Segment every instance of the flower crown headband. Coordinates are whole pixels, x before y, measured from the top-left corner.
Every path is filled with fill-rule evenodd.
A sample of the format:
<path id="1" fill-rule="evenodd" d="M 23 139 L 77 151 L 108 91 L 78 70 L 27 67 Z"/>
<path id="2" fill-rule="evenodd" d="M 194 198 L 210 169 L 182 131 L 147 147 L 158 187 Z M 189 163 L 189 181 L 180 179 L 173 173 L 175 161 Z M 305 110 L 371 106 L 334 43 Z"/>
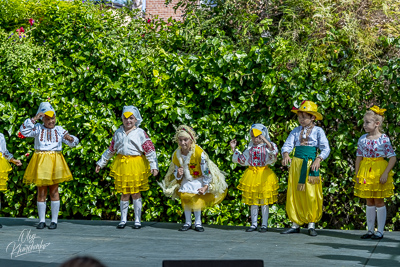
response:
<path id="1" fill-rule="evenodd" d="M 380 109 L 378 106 L 375 105 L 369 109 L 371 110 L 377 114 L 383 116 L 386 110 L 387 109 Z"/>
<path id="2" fill-rule="evenodd" d="M 193 136 L 192 135 L 189 130 L 188 130 L 184 127 L 181 128 L 181 129 L 188 133 L 193 141 L 194 140 L 195 140 Z"/>

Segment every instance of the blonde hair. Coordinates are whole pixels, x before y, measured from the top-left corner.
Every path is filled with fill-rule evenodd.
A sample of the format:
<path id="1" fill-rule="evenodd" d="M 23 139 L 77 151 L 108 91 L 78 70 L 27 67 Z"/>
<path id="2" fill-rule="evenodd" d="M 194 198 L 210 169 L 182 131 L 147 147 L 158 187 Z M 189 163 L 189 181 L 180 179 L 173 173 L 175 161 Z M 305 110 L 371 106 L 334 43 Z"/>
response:
<path id="1" fill-rule="evenodd" d="M 189 136 L 193 143 L 196 143 L 196 141 L 198 137 L 195 132 L 190 126 L 184 125 L 180 125 L 177 129 L 175 135 L 174 134 L 173 141 L 177 143 L 178 143 L 178 140 L 179 136 Z"/>
<path id="2" fill-rule="evenodd" d="M 380 122 L 379 128 L 378 129 L 380 133 L 384 133 L 383 126 L 383 116 L 378 114 L 371 110 L 367 110 L 364 116 L 364 118 L 368 116 L 369 117 L 370 117 L 376 122 Z"/>

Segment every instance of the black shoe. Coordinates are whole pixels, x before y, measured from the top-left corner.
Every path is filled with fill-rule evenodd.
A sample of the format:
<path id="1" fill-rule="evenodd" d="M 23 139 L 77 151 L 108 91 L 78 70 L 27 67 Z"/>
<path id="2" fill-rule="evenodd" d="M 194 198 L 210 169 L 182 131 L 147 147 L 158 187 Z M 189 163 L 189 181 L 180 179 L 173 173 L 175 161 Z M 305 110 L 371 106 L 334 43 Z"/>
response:
<path id="1" fill-rule="evenodd" d="M 36 228 L 39 229 L 44 229 L 46 226 L 45 222 L 40 222 L 37 226 Z"/>
<path id="2" fill-rule="evenodd" d="M 369 239 L 373 237 L 375 235 L 373 233 L 369 232 L 368 233 L 361 236 L 360 238 L 363 239 Z"/>
<path id="3" fill-rule="evenodd" d="M 181 231 L 189 231 L 187 230 L 191 229 L 191 225 L 185 224 L 178 230 Z"/>
<path id="4" fill-rule="evenodd" d="M 267 232 L 268 230 L 267 226 L 264 225 L 263 224 L 259 230 L 259 232 Z"/>
<path id="5" fill-rule="evenodd" d="M 383 238 L 383 234 L 379 232 L 376 232 L 379 234 L 375 234 L 370 238 L 374 240 L 378 240 Z"/>
<path id="6" fill-rule="evenodd" d="M 247 227 L 246 232 L 252 232 L 257 230 L 257 227 L 256 226 L 252 226 L 248 228 Z"/>
<path id="7" fill-rule="evenodd" d="M 117 226 L 116 228 L 119 229 L 124 229 L 126 225 L 126 222 L 120 222 Z"/>
<path id="8" fill-rule="evenodd" d="M 296 228 L 290 228 L 287 230 L 280 233 L 281 234 L 289 234 L 296 233 L 300 233 L 300 227 Z"/>
<path id="9" fill-rule="evenodd" d="M 141 229 L 141 224 L 133 224 L 135 225 L 131 228 L 136 229 Z"/>
<path id="10" fill-rule="evenodd" d="M 195 226 L 194 230 L 198 232 L 204 232 L 204 228 L 200 225 L 201 226 Z"/>
<path id="11" fill-rule="evenodd" d="M 50 227 L 49 225 L 48 229 L 56 229 L 57 227 L 57 223 L 53 222 L 51 222 Z"/>
<path id="12" fill-rule="evenodd" d="M 308 228 L 308 234 L 311 236 L 317 236 L 317 233 L 315 229 L 314 228 L 310 228 L 309 230 Z"/>

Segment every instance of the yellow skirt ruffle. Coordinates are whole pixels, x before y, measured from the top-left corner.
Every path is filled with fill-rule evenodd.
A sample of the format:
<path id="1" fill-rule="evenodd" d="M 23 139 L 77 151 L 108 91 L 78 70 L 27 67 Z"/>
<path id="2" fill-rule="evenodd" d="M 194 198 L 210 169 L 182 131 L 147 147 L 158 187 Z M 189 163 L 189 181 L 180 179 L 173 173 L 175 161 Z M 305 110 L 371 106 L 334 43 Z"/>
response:
<path id="1" fill-rule="evenodd" d="M 146 191 L 149 189 L 148 178 L 151 175 L 150 166 L 145 156 L 129 156 L 117 155 L 111 167 L 110 176 L 115 179 L 115 188 L 118 193 L 127 194 L 133 194 L 138 193 L 141 191 Z"/>
<path id="2" fill-rule="evenodd" d="M 61 152 L 53 151 L 35 151 L 29 164 L 25 172 L 23 180 L 27 184 L 34 184 L 39 187 L 44 186 L 49 186 L 72 180 L 73 178 L 70 170 Z"/>
<path id="3" fill-rule="evenodd" d="M 309 183 L 308 177 L 305 182 L 305 191 L 298 191 L 298 183 L 300 176 L 303 160 L 299 158 L 293 157 L 289 171 L 288 188 L 287 192 L 286 209 L 290 221 L 297 223 L 298 225 L 302 225 L 306 223 L 318 222 L 322 216 L 322 206 L 323 202 L 322 187 L 322 177 L 320 183 Z M 313 160 L 309 160 L 307 164 L 307 178 Z"/>
<path id="4" fill-rule="evenodd" d="M 278 183 L 278 179 L 276 175 L 268 166 L 260 167 L 254 167 L 250 166 L 252 167 L 247 168 L 239 182 L 238 189 L 242 191 L 242 202 L 248 205 L 268 205 L 277 202 L 278 198 L 278 191 L 279 187 Z"/>
<path id="5" fill-rule="evenodd" d="M 188 210 L 189 209 L 193 211 L 200 210 L 211 207 L 222 202 L 225 197 L 227 193 L 227 189 L 223 194 L 217 196 L 217 197 L 210 193 L 207 193 L 203 195 L 188 193 L 178 192 L 178 196 L 180 197 L 182 206 L 184 210 Z"/>
<path id="6" fill-rule="evenodd" d="M 6 191 L 7 189 L 8 174 L 12 169 L 12 168 L 8 161 L 2 156 L 2 153 L 0 153 L 0 191 Z"/>
<path id="7" fill-rule="evenodd" d="M 385 159 L 381 158 L 363 158 L 360 164 L 360 167 L 356 177 L 353 179 L 355 183 L 354 191 L 354 195 L 363 198 L 385 198 L 393 196 L 394 192 L 393 178 L 394 172 L 390 171 L 387 181 L 384 185 L 379 182 L 382 174 L 385 170 L 388 165 L 388 163 Z M 356 178 L 360 181 L 357 184 Z"/>

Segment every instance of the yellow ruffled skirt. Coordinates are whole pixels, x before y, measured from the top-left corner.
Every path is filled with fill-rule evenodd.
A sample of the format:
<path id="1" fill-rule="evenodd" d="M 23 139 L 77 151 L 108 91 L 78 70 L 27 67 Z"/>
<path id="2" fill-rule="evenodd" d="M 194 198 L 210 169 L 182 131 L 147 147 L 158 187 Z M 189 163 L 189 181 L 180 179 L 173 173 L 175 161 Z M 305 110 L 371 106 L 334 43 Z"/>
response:
<path id="1" fill-rule="evenodd" d="M 115 188 L 118 193 L 127 194 L 133 194 L 138 193 L 141 191 L 146 191 L 149 189 L 148 178 L 151 174 L 149 162 L 147 160 L 145 156 L 129 156 L 117 155 L 111 167 L 110 176 L 115 179 Z"/>
<path id="2" fill-rule="evenodd" d="M 8 174 L 12 169 L 12 168 L 8 161 L 2 156 L 2 153 L 0 153 L 0 191 L 6 191 L 7 189 Z"/>
<path id="3" fill-rule="evenodd" d="M 207 193 L 203 195 L 198 194 L 188 193 L 178 192 L 178 196 L 180 197 L 182 206 L 184 210 L 193 210 L 191 211 L 203 210 L 206 208 L 208 208 L 220 203 L 221 203 L 226 196 L 227 192 L 227 189 L 223 194 L 216 196 L 210 193 Z"/>
<path id="4" fill-rule="evenodd" d="M 35 151 L 29 164 L 25 172 L 23 179 L 24 183 L 29 184 L 34 184 L 39 187 L 44 186 L 49 186 L 72 180 L 73 178 L 70 170 L 63 156 L 62 152 L 54 151 Z"/>
<path id="5" fill-rule="evenodd" d="M 321 219 L 322 215 L 322 206 L 323 202 L 322 187 L 322 182 L 311 184 L 306 178 L 305 185 L 305 191 L 300 191 L 297 189 L 301 171 L 303 159 L 298 158 L 294 157 L 291 163 L 289 171 L 288 189 L 287 191 L 286 210 L 290 221 L 294 222 L 299 225 L 302 225 L 308 223 L 317 222 Z M 307 178 L 309 173 L 312 160 L 309 160 L 307 166 Z"/>
<path id="6" fill-rule="evenodd" d="M 277 202 L 278 198 L 278 191 L 279 187 L 278 183 L 278 179 L 276 175 L 268 166 L 260 167 L 254 167 L 250 166 L 252 167 L 247 168 L 239 182 L 238 189 L 242 191 L 242 202 L 248 205 L 268 205 Z"/>
<path id="7" fill-rule="evenodd" d="M 394 192 L 393 178 L 394 172 L 390 171 L 386 183 L 382 184 L 380 182 L 380 178 L 382 174 L 385 170 L 388 165 L 388 163 L 385 159 L 381 158 L 363 158 L 360 164 L 359 170 L 356 177 L 354 179 L 355 184 L 354 191 L 354 195 L 363 198 L 385 198 L 393 196 Z M 358 178 L 358 183 L 356 179 L 356 178 Z"/>

